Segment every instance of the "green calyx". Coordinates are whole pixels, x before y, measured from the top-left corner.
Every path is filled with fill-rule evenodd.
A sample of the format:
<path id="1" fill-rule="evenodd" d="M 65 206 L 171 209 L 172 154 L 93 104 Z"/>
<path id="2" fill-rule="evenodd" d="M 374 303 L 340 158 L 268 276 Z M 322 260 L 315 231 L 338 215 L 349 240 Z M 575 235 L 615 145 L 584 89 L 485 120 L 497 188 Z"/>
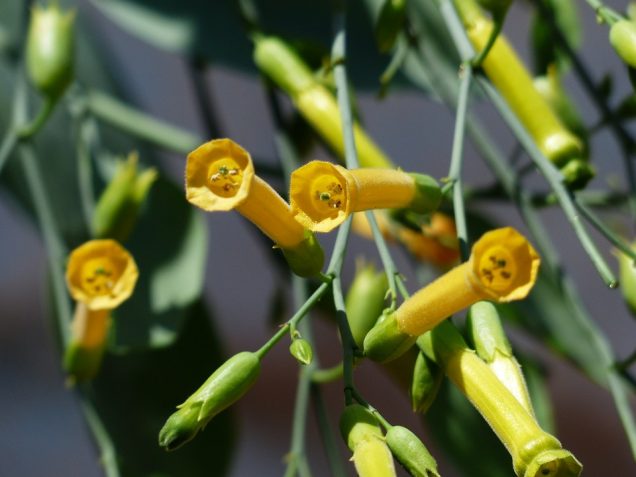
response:
<path id="1" fill-rule="evenodd" d="M 594 167 L 589 162 L 579 158 L 573 158 L 564 164 L 560 169 L 564 179 L 564 182 L 570 190 L 579 190 L 584 188 L 591 179 L 595 176 L 596 172 Z"/>
<path id="2" fill-rule="evenodd" d="M 378 437 L 382 438 L 382 431 L 379 423 L 376 417 L 365 407 L 359 404 L 353 404 L 346 407 L 341 416 L 339 425 L 341 434 L 349 449 L 354 451 L 359 442 L 372 437 Z"/>
<path id="3" fill-rule="evenodd" d="M 310 277 L 318 275 L 321 271 L 324 264 L 324 252 L 319 242 L 311 231 L 306 231 L 304 240 L 295 247 L 291 248 L 280 248 L 288 264 L 293 272 L 300 277 Z"/>
<path id="4" fill-rule="evenodd" d="M 191 440 L 212 418 L 242 397 L 251 387 L 260 373 L 260 360 L 257 354 L 252 352 L 242 352 L 233 356 L 223 364 L 182 404 L 178 408 L 165 423 L 159 434 L 159 445 L 167 450 L 173 450 Z"/>
<path id="5" fill-rule="evenodd" d="M 407 471 L 412 477 L 441 477 L 437 470 L 437 465 L 436 461 L 422 442 L 415 434 L 408 429 L 401 426 L 392 426 L 387 432 L 385 437 L 386 443 L 394 456 L 398 461 Z"/>
<path id="6" fill-rule="evenodd" d="M 97 347 L 87 348 L 77 343 L 71 342 L 65 350 L 63 360 L 64 369 L 68 374 L 69 381 L 73 384 L 87 381 L 95 377 L 100 369 L 105 347 L 105 343 Z"/>
<path id="7" fill-rule="evenodd" d="M 276 37 L 264 36 L 257 36 L 255 39 L 254 60 L 259 69 L 264 73 L 280 88 L 293 98 L 298 94 L 316 83 L 313 73 L 294 50 L 282 40 Z"/>
<path id="8" fill-rule="evenodd" d="M 396 359 L 412 347 L 418 337 L 414 337 L 400 331 L 394 314 L 390 314 L 382 319 L 369 331 L 364 340 L 364 354 L 371 359 L 382 363 Z"/>
<path id="9" fill-rule="evenodd" d="M 442 196 L 442 192 L 440 187 L 436 180 L 430 176 L 424 174 L 412 173 L 409 175 L 414 179 L 416 188 L 415 195 L 408 208 L 420 214 L 428 214 L 437 210 L 441 202 Z"/>
<path id="10" fill-rule="evenodd" d="M 46 7 L 34 6 L 31 13 L 26 49 L 26 64 L 29 77 L 34 86 L 45 96 L 56 99 L 60 97 L 73 79 L 74 69 L 74 31 L 75 11 L 63 11 L 55 4 Z"/>
<path id="11" fill-rule="evenodd" d="M 625 302 L 633 316 L 636 316 L 636 266 L 631 258 L 623 253 L 619 252 L 615 252 L 619 263 L 619 274 L 620 288 Z M 630 245 L 632 249 L 636 249 L 636 243 Z"/>

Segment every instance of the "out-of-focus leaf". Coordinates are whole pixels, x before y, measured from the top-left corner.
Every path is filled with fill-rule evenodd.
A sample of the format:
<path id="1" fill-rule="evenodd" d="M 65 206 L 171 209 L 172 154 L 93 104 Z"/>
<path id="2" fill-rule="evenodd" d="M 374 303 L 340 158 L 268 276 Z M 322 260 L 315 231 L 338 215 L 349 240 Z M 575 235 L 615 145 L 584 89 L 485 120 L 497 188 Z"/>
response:
<path id="1" fill-rule="evenodd" d="M 557 64 L 561 71 L 567 68 L 570 60 L 563 54 L 559 48 L 555 48 L 555 40 L 547 19 L 536 11 L 531 24 L 531 44 L 535 68 L 535 72 L 540 75 L 544 75 L 547 71 L 547 67 L 551 64 Z M 545 6 L 551 10 L 556 23 L 572 48 L 576 49 L 580 46 L 582 39 L 582 27 L 574 0 L 545 0 Z"/>
<path id="2" fill-rule="evenodd" d="M 423 419 L 428 425 L 431 434 L 448 458 L 465 477 L 485 476 L 492 477 L 509 477 L 513 474 L 511 457 L 486 422 L 465 397 L 446 379 L 442 384 L 437 397 L 430 409 Z"/>
<path id="3" fill-rule="evenodd" d="M 613 92 L 614 87 L 614 83 L 613 78 L 610 73 L 606 73 L 602 78 L 597 88 L 598 93 L 605 101 L 609 100 Z"/>
<path id="4" fill-rule="evenodd" d="M 133 296 L 116 312 L 112 346 L 116 348 L 141 347 L 147 346 L 154 347 L 169 345 L 177 335 L 187 307 L 201 296 L 207 245 L 207 236 L 203 216 L 187 203 L 180 189 L 163 179 L 159 179 L 152 189 L 143 212 L 127 245 L 136 260 L 140 270 L 140 277 Z"/>
<path id="5" fill-rule="evenodd" d="M 616 110 L 616 114 L 618 118 L 625 119 L 632 119 L 636 117 L 636 94 L 632 93 L 623 99 Z"/>
<path id="6" fill-rule="evenodd" d="M 159 349 L 133 351 L 121 354 L 107 354 L 100 373 L 94 382 L 92 395 L 98 412 L 114 444 L 122 477 L 174 477 L 221 476 L 226 473 L 232 452 L 234 437 L 231 415 L 226 411 L 214 418 L 203 431 L 190 444 L 170 454 L 159 447 L 157 442 L 159 431 L 176 406 L 184 401 L 223 361 L 219 347 L 219 343 L 211 326 L 207 310 L 201 302 L 197 302 L 187 309 L 182 333 L 172 345 Z"/>

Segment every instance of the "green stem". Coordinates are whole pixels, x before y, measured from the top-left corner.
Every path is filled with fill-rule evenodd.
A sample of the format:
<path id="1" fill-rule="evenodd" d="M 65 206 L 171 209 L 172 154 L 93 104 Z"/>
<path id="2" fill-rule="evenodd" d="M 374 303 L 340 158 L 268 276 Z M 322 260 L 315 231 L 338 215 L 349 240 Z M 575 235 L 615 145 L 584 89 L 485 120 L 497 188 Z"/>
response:
<path id="1" fill-rule="evenodd" d="M 322 283 L 309 298 L 286 323 L 282 326 L 278 330 L 260 349 L 255 352 L 260 360 L 288 333 L 291 326 L 297 326 L 298 324 L 310 310 L 321 298 L 330 286 L 330 283 Z"/>
<path id="2" fill-rule="evenodd" d="M 389 64 L 380 77 L 380 90 L 378 95 L 380 98 L 384 98 L 392 80 L 397 72 L 401 67 L 403 65 L 409 50 L 408 42 L 401 36 L 398 40 L 397 46 Z"/>
<path id="3" fill-rule="evenodd" d="M 295 404 L 293 418 L 293 425 L 289 457 L 289 462 L 284 477 L 294 477 L 297 472 L 300 473 L 300 463 L 305 457 L 305 444 L 306 422 L 310 388 L 311 387 L 313 371 L 315 370 L 317 365 L 315 357 L 311 363 L 301 368 L 299 381 L 297 387 Z M 300 306 L 306 300 L 305 281 L 294 275 L 292 278 L 292 283 L 294 295 L 294 303 L 296 307 Z M 313 339 L 311 327 L 306 322 L 302 322 L 299 326 L 303 338 L 313 346 Z"/>
<path id="4" fill-rule="evenodd" d="M 318 385 L 314 384 L 311 387 L 311 395 L 315 410 L 318 424 L 319 432 L 322 439 L 330 469 L 330 475 L 337 477 L 346 477 L 347 473 L 343 466 L 340 452 L 329 419 L 327 411 L 322 394 Z"/>
<path id="5" fill-rule="evenodd" d="M 106 477 L 120 477 L 120 472 L 117 463 L 117 457 L 115 447 L 89 396 L 90 394 L 88 388 L 79 388 L 79 394 L 81 407 L 87 423 L 95 440 L 98 445 L 100 452 L 100 462 L 104 468 Z"/>
<path id="6" fill-rule="evenodd" d="M 8 159 L 11 155 L 14 150 L 16 145 L 18 142 L 18 135 L 14 127 L 9 127 L 3 139 L 2 143 L 0 147 L 0 175 Z"/>
<path id="7" fill-rule="evenodd" d="M 578 209 L 582 214 L 606 239 L 623 253 L 632 259 L 636 264 L 636 252 L 633 250 L 598 218 L 587 206 L 574 199 L 574 203 Z"/>
<path id="8" fill-rule="evenodd" d="M 493 28 L 487 41 L 485 46 L 471 62 L 471 65 L 476 69 L 480 68 L 498 37 L 501 32 L 504 22 L 507 11 L 507 7 L 503 12 L 498 11 L 497 15 L 493 14 Z"/>
<path id="9" fill-rule="evenodd" d="M 61 238 L 54 216 L 50 207 L 50 201 L 48 197 L 34 151 L 30 144 L 20 144 L 18 151 L 40 229 L 43 236 L 51 277 L 56 309 L 58 330 L 64 350 L 70 339 L 70 326 L 72 315 L 70 304 L 67 294 L 64 273 L 64 265 L 66 260 L 67 252 Z"/>
<path id="10" fill-rule="evenodd" d="M 341 378 L 343 375 L 343 364 L 342 362 L 330 368 L 322 369 L 317 369 L 313 371 L 312 378 L 312 382 L 320 384 L 331 382 Z"/>
<path id="11" fill-rule="evenodd" d="M 585 0 L 595 12 L 596 16 L 600 18 L 610 26 L 617 21 L 623 18 L 622 16 L 599 0 Z"/>
<path id="12" fill-rule="evenodd" d="M 77 118 L 76 145 L 76 152 L 79 190 L 81 204 L 86 230 L 92 235 L 92 228 L 95 205 L 95 192 L 93 186 L 91 147 L 93 132 L 96 125 L 92 118 L 82 116 Z"/>
<path id="13" fill-rule="evenodd" d="M 41 106 L 37 116 L 28 124 L 20 127 L 17 133 L 20 140 L 25 140 L 33 136 L 44 126 L 57 103 L 57 98 L 46 97 Z"/>
<path id="14" fill-rule="evenodd" d="M 466 113 L 469 100 L 471 83 L 473 75 L 473 70 L 471 65 L 466 63 L 463 68 L 458 99 L 450 168 L 449 173 L 450 182 L 453 186 L 453 202 L 455 219 L 460 252 L 462 261 L 467 260 L 469 256 L 468 237 L 462 186 L 461 174 L 463 158 L 463 148 L 465 135 Z"/>
<path id="15" fill-rule="evenodd" d="M 582 224 L 571 194 L 563 184 L 561 175 L 552 163 L 541 153 L 532 139 L 527 133 L 515 115 L 493 87 L 485 80 L 479 78 L 480 84 L 494 105 L 511 128 L 518 139 L 524 146 L 526 150 L 546 179 L 555 193 L 566 216 L 573 228 L 581 244 L 599 273 L 601 277 L 608 287 L 615 288 L 618 283 L 613 273 Z"/>
<path id="16" fill-rule="evenodd" d="M 199 137 L 153 117 L 122 102 L 104 93 L 93 90 L 86 95 L 86 105 L 92 114 L 109 124 L 130 134 L 169 150 L 186 155 L 204 141 Z"/>

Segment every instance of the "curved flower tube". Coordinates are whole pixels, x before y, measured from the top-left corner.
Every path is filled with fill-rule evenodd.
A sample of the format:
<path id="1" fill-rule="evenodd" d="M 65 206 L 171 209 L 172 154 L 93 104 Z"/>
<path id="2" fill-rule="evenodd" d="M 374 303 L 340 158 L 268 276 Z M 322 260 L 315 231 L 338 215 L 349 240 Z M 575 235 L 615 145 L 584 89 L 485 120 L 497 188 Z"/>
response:
<path id="1" fill-rule="evenodd" d="M 364 350 L 366 355 L 377 361 L 388 361 L 396 358 L 412 346 L 416 337 L 432 329 L 449 316 L 481 300 L 488 300 L 498 302 L 508 302 L 525 298 L 535 283 L 540 263 L 540 258 L 528 240 L 513 228 L 507 227 L 487 232 L 474 244 L 469 260 L 451 270 L 420 290 L 403 303 L 397 310 L 379 322 L 365 337 Z"/>
<path id="2" fill-rule="evenodd" d="M 101 361 L 111 320 L 110 312 L 131 296 L 138 277 L 138 269 L 132 256 L 114 240 L 104 239 L 89 241 L 75 249 L 69 256 L 66 274 L 67 285 L 70 293 L 77 303 L 71 329 L 71 338 L 64 357 L 65 367 L 73 381 L 91 379 L 98 371 Z"/>
<path id="3" fill-rule="evenodd" d="M 324 261 L 323 251 L 313 235 L 294 220 L 290 207 L 267 183 L 255 175 L 251 157 L 247 151 L 230 139 L 217 139 L 205 143 L 188 155 L 185 175 L 186 197 L 189 202 L 207 211 L 221 211 L 236 210 L 257 226 L 261 231 L 275 242 L 277 247 L 281 248 L 292 270 L 300 276 L 310 276 L 319 273 Z"/>
<path id="4" fill-rule="evenodd" d="M 437 208 L 441 199 L 441 191 L 436 181 L 429 176 L 418 174 L 409 174 L 399 170 L 387 169 L 365 168 L 350 170 L 338 165 L 323 161 L 312 161 L 294 171 L 291 176 L 290 185 L 290 202 L 293 215 L 302 225 L 313 231 L 322 232 L 329 232 L 345 221 L 348 216 L 354 212 L 373 209 L 396 208 L 409 208 L 419 213 L 429 213 Z"/>

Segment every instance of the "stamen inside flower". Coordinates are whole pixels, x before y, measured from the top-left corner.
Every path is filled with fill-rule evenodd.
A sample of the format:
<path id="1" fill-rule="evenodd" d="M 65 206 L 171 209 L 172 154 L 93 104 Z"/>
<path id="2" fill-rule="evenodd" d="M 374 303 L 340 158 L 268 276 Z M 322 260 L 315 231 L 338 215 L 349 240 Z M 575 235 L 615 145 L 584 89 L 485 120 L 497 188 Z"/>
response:
<path id="1" fill-rule="evenodd" d="M 508 289 L 514 281 L 517 273 L 517 266 L 509 250 L 503 246 L 497 245 L 489 248 L 483 254 L 480 259 L 477 273 L 482 284 L 496 291 L 502 291 Z"/>
<path id="2" fill-rule="evenodd" d="M 82 266 L 80 274 L 81 287 L 89 296 L 112 296 L 114 287 L 121 276 L 122 270 L 113 260 L 107 257 L 97 257 L 88 260 Z"/>
<path id="3" fill-rule="evenodd" d="M 311 198 L 311 207 L 316 215 L 322 217 L 328 217 L 332 218 L 337 216 L 340 210 L 344 208 L 346 203 L 347 197 L 346 191 L 344 183 L 340 181 L 338 177 L 334 175 L 320 175 L 310 183 L 309 197 Z"/>
<path id="4" fill-rule="evenodd" d="M 232 197 L 236 194 L 242 183 L 243 179 L 243 172 L 237 161 L 229 157 L 225 157 L 212 162 L 208 170 L 207 186 L 212 193 L 225 198 Z"/>

